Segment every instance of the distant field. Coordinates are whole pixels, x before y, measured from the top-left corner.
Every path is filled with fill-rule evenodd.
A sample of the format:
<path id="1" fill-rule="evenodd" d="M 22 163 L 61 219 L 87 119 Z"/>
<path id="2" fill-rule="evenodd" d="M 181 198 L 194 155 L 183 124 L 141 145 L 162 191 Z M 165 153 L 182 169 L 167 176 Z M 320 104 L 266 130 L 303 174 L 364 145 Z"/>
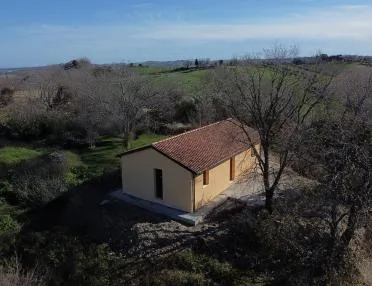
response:
<path id="1" fill-rule="evenodd" d="M 162 67 L 152 66 L 148 67 L 144 66 L 142 67 L 137 66 L 128 68 L 141 75 L 148 76 L 155 84 L 164 85 L 172 85 L 178 88 L 184 92 L 186 96 L 193 96 L 203 94 L 205 75 L 214 68 L 204 69 L 195 69 L 183 70 L 167 67 Z M 350 68 L 358 66 L 360 65 L 355 63 L 331 62 L 320 65 L 316 69 L 316 70 L 326 74 L 338 74 Z M 37 97 L 40 93 L 35 89 L 33 90 L 18 90 L 15 95 L 15 100 L 23 100 L 29 97 Z M 315 66 L 298 65 L 300 66 L 293 66 L 300 69 L 313 70 Z"/>
<path id="2" fill-rule="evenodd" d="M 203 88 L 203 81 L 204 77 L 207 72 L 206 70 L 200 70 L 202 71 L 180 72 L 166 73 L 156 78 L 156 81 L 161 82 L 170 83 L 175 85 L 179 88 L 188 96 L 194 96 L 201 92 Z"/>
<path id="3" fill-rule="evenodd" d="M 192 69 L 188 70 L 180 71 L 176 69 L 163 67 L 132 67 L 131 69 L 137 72 L 138 74 L 150 76 L 155 84 L 167 84 L 175 86 L 184 92 L 186 96 L 194 96 L 198 94 L 201 90 L 203 86 L 203 79 L 205 75 L 208 71 L 208 69 Z"/>

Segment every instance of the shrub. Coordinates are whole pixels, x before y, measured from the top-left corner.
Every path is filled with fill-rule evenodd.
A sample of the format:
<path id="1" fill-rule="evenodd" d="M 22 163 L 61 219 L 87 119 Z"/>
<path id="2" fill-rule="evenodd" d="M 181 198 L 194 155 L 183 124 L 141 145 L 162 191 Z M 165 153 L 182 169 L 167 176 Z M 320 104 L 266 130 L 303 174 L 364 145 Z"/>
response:
<path id="1" fill-rule="evenodd" d="M 66 179 L 67 182 L 69 186 L 76 186 L 84 182 L 90 178 L 90 175 L 88 167 L 86 165 L 82 165 L 80 166 L 72 167 L 68 173 Z"/>
<path id="2" fill-rule="evenodd" d="M 151 279 L 151 285 L 182 285 L 189 286 L 206 285 L 206 281 L 204 275 L 201 273 L 194 273 L 186 271 L 180 270 L 166 270 L 161 272 L 158 276 L 154 275 Z"/>
<path id="3" fill-rule="evenodd" d="M 9 137 L 19 138 L 25 140 L 32 140 L 41 138 L 48 133 L 48 124 L 47 126 L 48 119 L 45 114 L 25 114 L 25 116 L 17 116 L 13 114 L 9 114 L 9 119 L 6 124 L 8 132 Z"/>
<path id="4" fill-rule="evenodd" d="M 183 100 L 175 106 L 176 109 L 175 120 L 184 123 L 189 123 L 191 118 L 193 118 L 196 112 L 196 108 L 195 101 L 192 99 L 185 99 Z"/>
<path id="5" fill-rule="evenodd" d="M 16 239 L 20 229 L 20 225 L 18 223 L 9 213 L 11 213 L 11 207 L 5 203 L 0 201 L 0 258 L 1 256 L 0 263 L 1 267 L 4 258 L 10 256 L 14 254 L 14 247 Z"/>
<path id="6" fill-rule="evenodd" d="M 19 230 L 19 226 L 17 222 L 8 214 L 2 214 L 0 217 L 0 234 L 8 233 L 12 233 L 15 232 Z"/>
<path id="7" fill-rule="evenodd" d="M 18 201 L 22 204 L 26 206 L 33 207 L 38 207 L 43 205 L 47 203 L 55 198 L 67 190 L 67 186 L 64 177 L 50 177 L 42 178 L 38 176 L 28 176 L 26 175 L 21 178 L 14 184 L 13 189 L 16 194 Z"/>
<path id="8" fill-rule="evenodd" d="M 207 285 L 215 283 L 219 283 L 222 285 L 239 285 L 241 284 L 250 285 L 251 278 L 248 277 L 251 273 L 238 270 L 229 262 L 222 262 L 210 256 L 200 254 L 190 251 L 184 251 L 179 253 L 178 253 L 167 259 L 160 266 L 162 270 L 160 275 L 150 274 L 151 282 L 156 285 Z"/>
<path id="9" fill-rule="evenodd" d="M 38 207 L 43 205 L 67 190 L 66 176 L 68 169 L 68 167 L 65 154 L 60 152 L 55 152 L 45 156 L 38 157 L 33 160 L 26 161 L 21 163 L 12 170 L 11 178 L 13 191 L 15 194 L 19 203 L 29 207 Z"/>
<path id="10" fill-rule="evenodd" d="M 3 107 L 8 105 L 13 102 L 13 100 L 14 90 L 6 87 L 0 90 L 0 107 Z"/>
<path id="11" fill-rule="evenodd" d="M 31 232 L 21 235 L 18 241 L 19 250 L 26 263 L 30 265 L 37 263 L 48 267 L 48 271 L 51 275 L 49 283 L 52 285 L 87 285 L 92 286 L 121 285 L 117 280 L 116 274 L 115 270 L 120 268 L 120 257 L 110 252 L 109 247 L 105 244 L 96 244 L 91 241 L 82 239 L 77 236 L 68 234 L 62 228 L 55 228 L 49 231 L 39 232 Z"/>

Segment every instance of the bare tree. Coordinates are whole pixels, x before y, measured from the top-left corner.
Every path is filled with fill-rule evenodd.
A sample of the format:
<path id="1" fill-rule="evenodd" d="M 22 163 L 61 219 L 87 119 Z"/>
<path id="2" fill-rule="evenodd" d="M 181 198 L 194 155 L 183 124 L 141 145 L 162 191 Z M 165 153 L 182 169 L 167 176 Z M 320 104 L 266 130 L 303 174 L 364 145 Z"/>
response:
<path id="1" fill-rule="evenodd" d="M 342 121 L 348 118 L 355 120 L 370 122 L 371 121 L 372 91 L 372 68 L 361 66 L 356 66 L 356 67 L 346 70 L 335 78 L 331 86 L 332 92 L 336 96 L 329 104 L 335 105 L 339 105 L 340 109 L 332 108 L 328 108 L 328 110 L 331 114 L 332 118 L 336 116 L 338 120 Z"/>
<path id="2" fill-rule="evenodd" d="M 326 109 L 325 115 L 303 132 L 301 138 L 301 145 L 298 145 L 298 153 L 303 159 L 304 155 L 308 163 L 320 169 L 316 178 L 320 183 L 320 194 L 318 198 L 316 210 L 325 221 L 329 231 L 329 235 L 325 247 L 325 272 L 329 281 L 335 280 L 345 262 L 351 241 L 355 236 L 357 229 L 370 221 L 370 215 L 367 210 L 372 206 L 372 171 L 371 124 L 370 114 L 372 107 L 372 86 L 371 82 L 372 71 L 359 67 L 344 73 L 332 83 L 332 88 L 336 91 L 330 99 Z"/>
<path id="3" fill-rule="evenodd" d="M 115 130 L 122 135 L 124 148 L 128 149 L 137 125 L 148 113 L 152 109 L 153 99 L 157 94 L 146 77 L 137 75 L 124 68 L 119 68 L 108 78 L 106 78 L 106 84 L 108 91 L 106 102 L 106 109 L 109 113 L 110 120 Z"/>
<path id="4" fill-rule="evenodd" d="M 59 66 L 52 66 L 41 69 L 41 70 L 33 73 L 28 80 L 28 88 L 29 92 L 36 91 L 40 100 L 45 106 L 47 110 L 51 110 L 64 104 L 71 100 L 72 96 L 71 90 L 69 90 L 69 84 L 71 80 L 69 73 Z"/>
<path id="5" fill-rule="evenodd" d="M 306 152 L 311 159 L 312 164 L 322 167 L 322 173 L 316 177 L 320 183 L 316 205 L 313 209 L 326 223 L 328 234 L 324 246 L 323 258 L 324 262 L 324 271 L 328 280 L 334 280 L 347 260 L 350 243 L 355 236 L 357 229 L 371 220 L 367 210 L 372 206 L 372 152 L 370 146 L 370 130 L 362 121 L 357 125 L 351 122 L 327 121 L 322 120 L 306 131 L 306 139 L 302 140 L 302 152 Z"/>
<path id="6" fill-rule="evenodd" d="M 97 78 L 88 70 L 75 70 L 73 77 L 72 88 L 77 95 L 73 98 L 73 113 L 72 115 L 77 125 L 83 129 L 85 138 L 91 149 L 94 149 L 97 138 L 103 130 L 107 130 L 109 128 L 110 120 L 109 113 L 110 91 L 107 79 L 107 75 Z M 79 137 L 81 134 L 77 134 Z"/>
<path id="7" fill-rule="evenodd" d="M 229 115 L 235 119 L 246 135 L 246 139 L 258 161 L 258 165 L 261 170 L 266 197 L 266 207 L 271 213 L 274 192 L 277 187 L 284 169 L 288 161 L 290 152 L 295 136 L 310 113 L 325 96 L 330 79 L 326 77 L 322 77 L 317 74 L 294 68 L 287 64 L 287 58 L 295 56 L 296 49 L 287 50 L 281 47 L 275 47 L 270 50 L 265 50 L 268 65 L 263 66 L 261 60 L 248 58 L 244 60 L 242 65 L 235 67 L 222 67 L 217 69 L 211 77 L 213 86 L 217 96 Z M 261 151 L 253 145 L 253 140 L 243 127 L 247 125 L 255 128 L 259 133 L 261 144 Z M 275 151 L 279 158 L 279 166 L 276 171 L 272 165 L 271 150 Z"/>

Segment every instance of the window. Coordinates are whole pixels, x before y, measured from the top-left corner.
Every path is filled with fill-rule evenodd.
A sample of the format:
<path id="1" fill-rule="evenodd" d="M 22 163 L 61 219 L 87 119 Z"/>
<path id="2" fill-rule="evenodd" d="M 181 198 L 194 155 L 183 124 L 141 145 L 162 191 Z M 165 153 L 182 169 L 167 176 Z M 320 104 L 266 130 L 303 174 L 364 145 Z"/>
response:
<path id="1" fill-rule="evenodd" d="M 160 169 L 154 169 L 155 187 L 155 194 L 156 198 L 163 199 L 163 179 L 162 170 Z"/>
<path id="2" fill-rule="evenodd" d="M 230 179 L 231 181 L 235 179 L 235 157 L 231 157 L 230 160 Z"/>
<path id="3" fill-rule="evenodd" d="M 203 174 L 203 185 L 205 186 L 209 184 L 209 171 L 207 170 L 208 171 L 204 171 Z"/>

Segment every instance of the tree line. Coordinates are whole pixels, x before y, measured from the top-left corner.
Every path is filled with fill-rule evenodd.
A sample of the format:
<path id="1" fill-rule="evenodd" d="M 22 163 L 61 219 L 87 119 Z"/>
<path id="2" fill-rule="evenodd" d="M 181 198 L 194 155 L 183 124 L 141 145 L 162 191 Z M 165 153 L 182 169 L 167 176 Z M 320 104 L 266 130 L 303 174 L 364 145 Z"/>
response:
<path id="1" fill-rule="evenodd" d="M 63 66 L 52 66 L 22 74 L 15 79 L 10 79 L 5 83 L 0 95 L 3 111 L 6 115 L 6 121 L 1 122 L 1 133 L 5 136 L 22 140 L 31 140 L 46 139 L 55 144 L 87 144 L 93 149 L 98 137 L 102 135 L 120 135 L 123 139 L 123 147 L 128 148 L 129 142 L 135 137 L 137 133 L 145 131 L 167 133 L 178 132 L 173 130 L 171 124 L 175 122 L 180 122 L 186 125 L 194 123 L 197 117 L 200 124 L 204 123 L 202 111 L 204 99 L 196 97 L 187 98 L 184 92 L 175 82 L 156 82 L 150 76 L 137 74 L 134 70 L 126 66 L 104 67 L 95 66 L 86 61 L 77 63 L 73 61 Z"/>

